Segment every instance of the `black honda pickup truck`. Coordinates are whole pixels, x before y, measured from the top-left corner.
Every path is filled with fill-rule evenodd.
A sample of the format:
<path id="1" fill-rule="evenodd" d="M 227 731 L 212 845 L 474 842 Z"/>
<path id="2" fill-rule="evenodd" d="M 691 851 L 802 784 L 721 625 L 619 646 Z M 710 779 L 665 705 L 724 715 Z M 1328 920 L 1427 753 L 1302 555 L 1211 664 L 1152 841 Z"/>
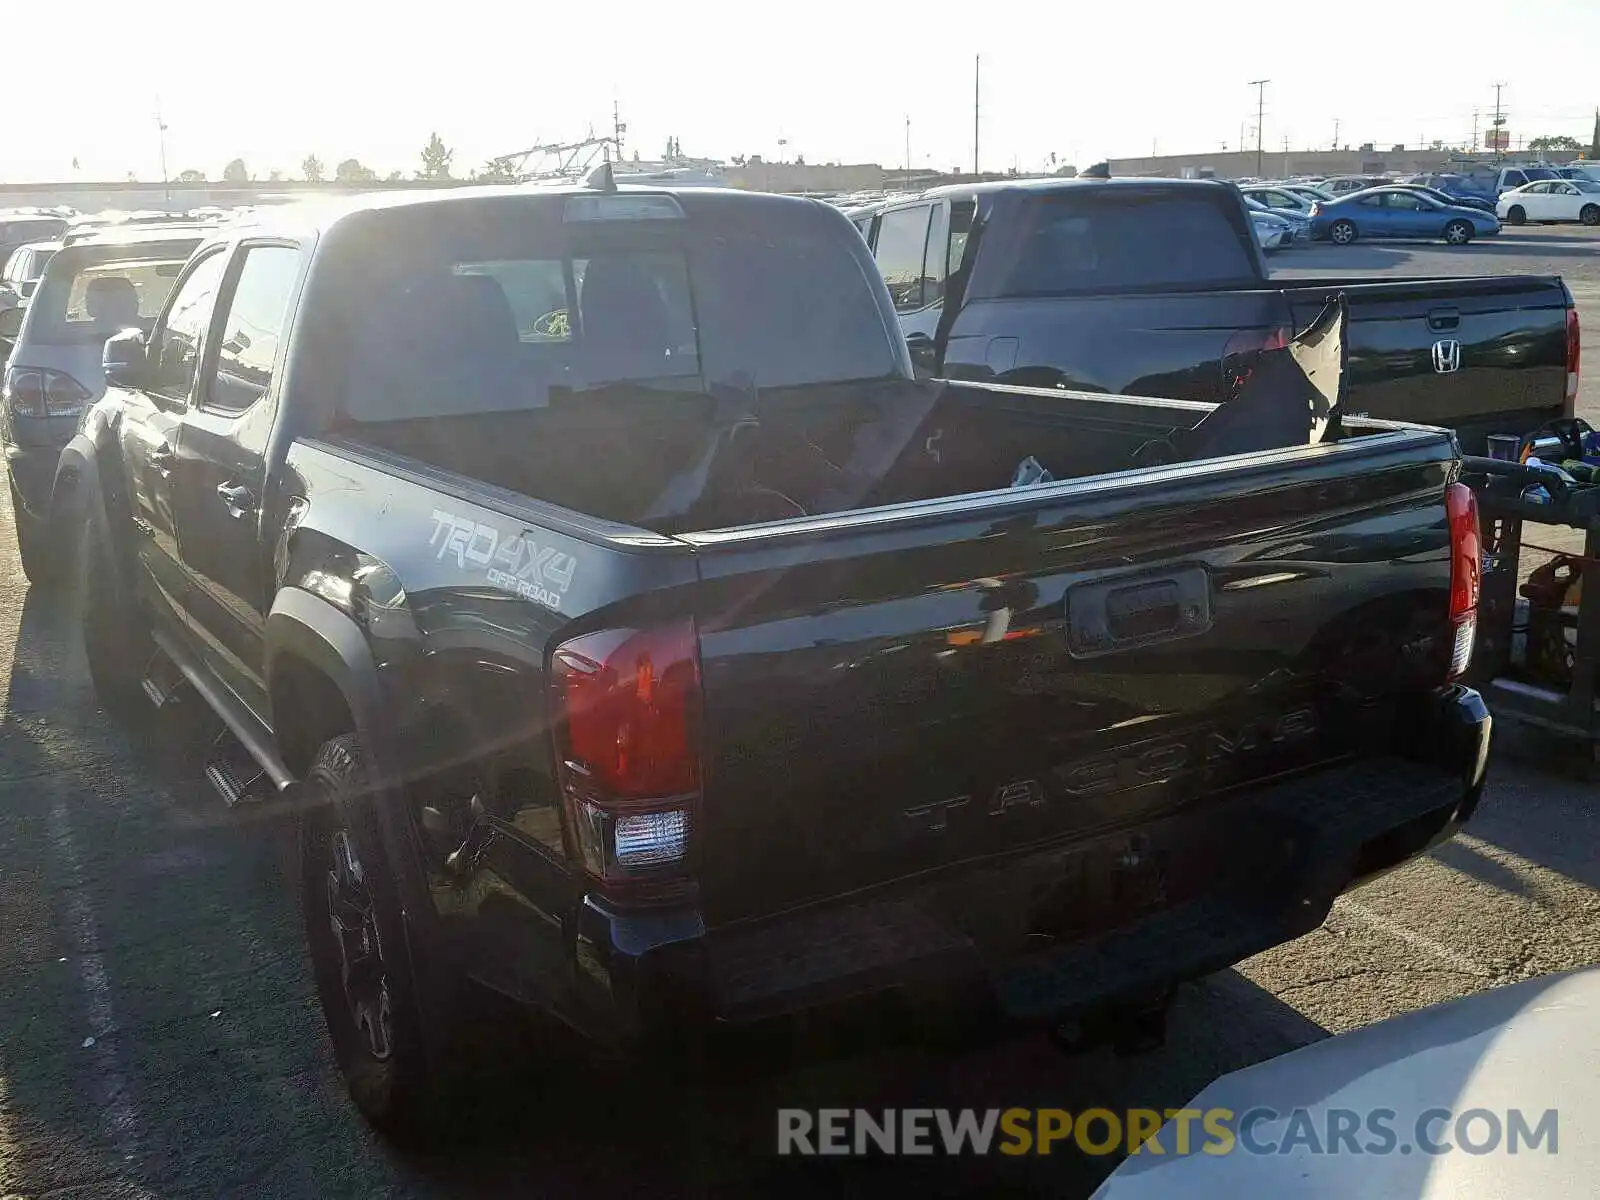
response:
<path id="1" fill-rule="evenodd" d="M 940 188 L 851 215 L 873 248 L 902 324 L 925 373 L 1008 384 L 1222 402 L 1231 398 L 1263 348 L 1280 344 L 1339 292 L 1349 305 L 1349 409 L 1354 413 L 1452 428 L 1468 453 L 1482 454 L 1487 433 L 1522 433 L 1552 418 L 1572 415 L 1578 391 L 1579 323 L 1572 296 L 1555 276 L 1275 280 L 1269 276 L 1239 190 L 1223 181 L 1034 179 Z"/>
<path id="2" fill-rule="evenodd" d="M 363 200 L 339 211 L 279 209 L 200 244 L 148 335 L 130 330 L 106 343 L 108 389 L 60 460 L 55 510 L 81 520 L 83 641 L 100 702 L 128 721 L 200 698 L 226 725 L 205 772 L 226 803 L 297 811 L 305 936 L 337 1058 L 356 1101 L 379 1126 L 410 1131 L 451 1079 L 461 998 L 482 984 L 615 1051 L 723 1043 L 838 1007 L 931 1003 L 983 1030 L 1161 1005 L 1174 985 L 1315 928 L 1339 892 L 1450 835 L 1478 803 L 1491 723 L 1478 695 L 1458 682 L 1470 655 L 1479 565 L 1475 510 L 1450 433 L 1354 419 L 1314 443 L 1135 467 L 1139 447 L 1183 436 L 1214 409 L 1190 402 L 918 380 L 868 249 L 841 213 L 817 201 L 711 190 L 479 189 Z"/>

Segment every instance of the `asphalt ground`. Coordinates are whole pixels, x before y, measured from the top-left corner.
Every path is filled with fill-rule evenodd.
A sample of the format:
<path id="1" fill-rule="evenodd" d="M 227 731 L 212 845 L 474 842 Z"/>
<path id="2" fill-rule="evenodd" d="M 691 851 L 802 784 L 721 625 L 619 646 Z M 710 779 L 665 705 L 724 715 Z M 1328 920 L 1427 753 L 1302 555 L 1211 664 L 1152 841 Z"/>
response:
<path id="1" fill-rule="evenodd" d="M 69 604 L 29 591 L 16 563 L 9 511 L 0 511 L 0 661 L 7 664 L 0 700 L 0 1197 L 479 1197 L 587 1195 L 881 1195 L 885 1194 L 1082 1196 L 1116 1161 L 1058 1148 L 1048 1157 L 800 1159 L 775 1155 L 778 1107 L 1174 1107 L 1221 1073 L 1383 1017 L 1519 979 L 1600 961 L 1600 835 L 1596 786 L 1555 769 L 1556 748 L 1532 739 L 1502 739 L 1486 797 L 1467 834 L 1342 900 L 1316 932 L 1181 989 L 1164 1049 L 1120 1059 L 1105 1049 L 1068 1054 L 1040 1036 L 969 1051 L 905 1044 L 889 1024 L 863 1031 L 869 1050 L 838 1060 L 822 1034 L 795 1048 L 796 1064 L 752 1081 L 664 1080 L 519 1048 L 484 1076 L 481 1100 L 463 1110 L 471 1135 L 426 1156 L 399 1154 L 368 1132 L 340 1091 L 305 960 L 291 877 L 291 839 L 280 823 L 229 816 L 199 778 L 196 723 L 175 716 L 165 736 L 137 738 L 105 720 L 87 683 Z M 1530 229 L 1459 250 L 1414 245 L 1298 248 L 1275 258 L 1279 274 L 1560 272 L 1581 299 L 1594 360 L 1582 407 L 1600 425 L 1600 239 L 1588 231 Z"/>

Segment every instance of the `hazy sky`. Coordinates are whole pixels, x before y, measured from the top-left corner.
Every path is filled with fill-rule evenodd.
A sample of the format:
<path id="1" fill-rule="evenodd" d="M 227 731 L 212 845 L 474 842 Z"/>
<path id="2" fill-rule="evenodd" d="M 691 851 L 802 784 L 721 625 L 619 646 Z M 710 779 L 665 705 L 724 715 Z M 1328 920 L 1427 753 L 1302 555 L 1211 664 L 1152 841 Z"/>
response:
<path id="1" fill-rule="evenodd" d="M 65 9 L 33 4 L 4 15 L 9 117 L 0 145 L 0 179 L 35 180 L 77 177 L 160 179 L 157 103 L 166 121 L 168 170 L 201 169 L 215 179 L 236 154 L 260 177 L 276 166 L 290 178 L 313 151 L 328 167 L 352 155 L 380 171 L 413 171 L 431 129 L 455 149 L 458 175 L 494 154 L 609 129 L 613 98 L 621 104 L 629 148 L 657 157 L 673 134 L 689 155 L 780 154 L 822 161 L 903 163 L 908 115 L 913 164 L 943 168 L 972 161 L 973 54 L 983 54 L 982 167 L 1036 169 L 1051 152 L 1082 166 L 1098 158 L 1235 147 L 1256 106 L 1250 80 L 1266 76 L 1266 148 L 1329 146 L 1338 119 L 1340 143 L 1468 139 L 1476 106 L 1487 116 L 1501 81 L 1513 137 L 1566 132 L 1587 143 L 1600 95 L 1600 0 L 1333 0 L 1323 3 L 944 2 L 854 3 L 727 4 L 716 0 L 500 3 L 488 0 L 374 4 L 364 0 L 216 0 L 194 5 L 78 0 Z"/>

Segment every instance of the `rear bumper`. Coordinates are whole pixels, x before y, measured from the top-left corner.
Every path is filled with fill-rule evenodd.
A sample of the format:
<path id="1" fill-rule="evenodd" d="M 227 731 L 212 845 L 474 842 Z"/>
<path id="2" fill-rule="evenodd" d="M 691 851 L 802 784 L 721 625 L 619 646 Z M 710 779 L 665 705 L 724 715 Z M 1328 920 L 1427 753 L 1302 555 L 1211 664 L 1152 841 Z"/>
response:
<path id="1" fill-rule="evenodd" d="M 832 1009 L 895 992 L 960 996 L 976 1020 L 991 1030 L 1132 1003 L 1308 932 L 1323 921 L 1336 897 L 1355 884 L 1407 861 L 1449 836 L 1470 817 L 1481 792 L 1492 723 L 1479 695 L 1465 687 L 1450 687 L 1428 706 L 1408 743 L 1426 748 L 1422 758 L 1378 757 L 1360 759 L 1201 804 L 1134 829 L 1042 848 L 966 871 L 957 885 L 1021 921 L 1072 861 L 1110 862 L 1130 845 L 1229 847 L 1208 861 L 1182 865 L 1216 877 L 1185 901 L 1068 937 L 1043 936 L 1040 949 L 1000 957 L 938 915 L 948 911 L 950 880 L 918 881 L 855 900 L 814 907 L 744 926 L 708 932 L 693 909 L 623 915 L 590 900 L 582 908 L 576 955 L 590 998 L 606 1011 L 585 1014 L 589 1028 L 610 1028 L 623 1042 L 673 1042 L 691 1026 L 728 1031 L 803 1012 Z"/>

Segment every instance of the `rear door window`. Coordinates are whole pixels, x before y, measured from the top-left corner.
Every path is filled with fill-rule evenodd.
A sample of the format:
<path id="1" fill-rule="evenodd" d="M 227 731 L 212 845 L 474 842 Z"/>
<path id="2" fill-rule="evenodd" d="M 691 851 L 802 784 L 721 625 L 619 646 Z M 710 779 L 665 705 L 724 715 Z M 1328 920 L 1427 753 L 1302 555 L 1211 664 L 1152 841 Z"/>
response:
<path id="1" fill-rule="evenodd" d="M 1194 289 L 1235 285 L 1248 287 L 1256 282 L 1251 233 L 1242 210 L 1237 212 L 1238 223 L 1228 214 L 1240 206 L 1236 197 L 1220 188 L 1208 195 L 1112 187 L 1081 190 L 1039 198 L 1026 208 L 1019 236 L 1003 244 L 999 294 L 1011 296 Z"/>
<path id="2" fill-rule="evenodd" d="M 208 378 L 202 400 L 205 406 L 233 414 L 252 407 L 269 389 L 280 343 L 286 329 L 289 305 L 300 266 L 300 252 L 292 247 L 261 245 L 248 247 L 224 317 L 214 373 Z"/>
<path id="3" fill-rule="evenodd" d="M 134 327 L 148 332 L 182 271 L 192 244 L 182 241 L 169 246 L 144 248 L 141 256 L 106 261 L 104 250 L 97 248 L 70 248 L 55 255 L 45 270 L 33 301 L 29 336 L 47 344 L 73 344 L 102 341 L 122 329 Z"/>

